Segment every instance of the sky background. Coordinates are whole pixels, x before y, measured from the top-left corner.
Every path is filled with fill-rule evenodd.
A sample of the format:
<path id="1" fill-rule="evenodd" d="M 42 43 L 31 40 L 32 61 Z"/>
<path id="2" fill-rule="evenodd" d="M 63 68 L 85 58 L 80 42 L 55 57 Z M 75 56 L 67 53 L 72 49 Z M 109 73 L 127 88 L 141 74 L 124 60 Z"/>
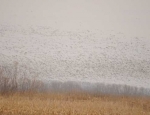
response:
<path id="1" fill-rule="evenodd" d="M 21 76 L 25 74 L 29 77 L 33 77 L 38 75 L 41 79 L 48 80 L 59 80 L 66 81 L 70 80 L 72 81 L 77 80 L 81 81 L 118 83 L 138 86 L 142 86 L 150 88 L 150 39 L 150 0 L 0 0 L 0 65 L 9 65 L 15 62 L 19 63 L 19 75 Z"/>
<path id="2" fill-rule="evenodd" d="M 150 36 L 150 1 L 148 0 L 0 0 L 0 24 L 5 25 L 12 25 L 31 26 L 29 25 L 36 26 L 41 26 L 39 25 L 45 26 L 49 26 L 57 29 L 66 30 L 93 30 L 93 31 L 97 30 L 101 30 L 105 32 L 113 31 L 116 33 L 121 32 L 128 36 L 144 37 L 149 38 Z"/>

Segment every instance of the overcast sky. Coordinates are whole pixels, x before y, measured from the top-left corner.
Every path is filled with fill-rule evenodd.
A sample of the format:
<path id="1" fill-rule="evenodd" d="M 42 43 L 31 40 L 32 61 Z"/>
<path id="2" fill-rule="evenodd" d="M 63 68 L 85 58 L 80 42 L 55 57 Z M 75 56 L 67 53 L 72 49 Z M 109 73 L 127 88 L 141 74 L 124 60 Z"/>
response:
<path id="1" fill-rule="evenodd" d="M 137 36 L 137 37 L 141 36 L 146 37 L 150 37 L 150 0 L 0 0 L 0 24 L 15 25 L 35 25 L 50 26 L 54 28 L 66 30 L 96 30 L 96 29 L 105 31 L 106 32 L 112 30 L 116 32 L 121 32 L 128 36 L 129 35 Z"/>

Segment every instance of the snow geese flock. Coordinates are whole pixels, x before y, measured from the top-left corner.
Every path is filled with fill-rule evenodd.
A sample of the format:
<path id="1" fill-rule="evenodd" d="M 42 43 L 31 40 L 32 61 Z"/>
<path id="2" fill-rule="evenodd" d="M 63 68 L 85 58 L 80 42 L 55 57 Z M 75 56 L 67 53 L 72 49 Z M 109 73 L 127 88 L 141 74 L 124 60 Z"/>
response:
<path id="1" fill-rule="evenodd" d="M 106 34 L 100 30 L 90 31 L 92 30 L 74 31 L 67 31 L 56 29 L 50 28 L 52 27 L 36 26 L 24 27 L 20 26 L 0 25 L 0 66 L 8 68 L 13 68 L 14 62 L 18 62 L 18 75 L 25 75 L 29 77 L 37 77 L 40 79 L 47 81 L 53 80 L 68 81 L 79 81 L 111 83 L 125 84 L 134 86 L 150 88 L 150 50 L 149 41 L 146 39 L 138 37 L 129 37 L 120 32 L 114 34 L 113 31 L 107 32 L 110 34 Z"/>

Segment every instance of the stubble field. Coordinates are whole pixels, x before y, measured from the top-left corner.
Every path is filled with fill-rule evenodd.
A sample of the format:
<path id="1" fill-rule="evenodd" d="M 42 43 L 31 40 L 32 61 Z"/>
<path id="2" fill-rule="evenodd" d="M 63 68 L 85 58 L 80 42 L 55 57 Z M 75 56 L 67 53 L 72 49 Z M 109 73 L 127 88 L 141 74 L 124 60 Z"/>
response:
<path id="1" fill-rule="evenodd" d="M 29 92 L 27 93 L 18 93 L 12 94 L 0 95 L 0 115 L 150 115 L 150 98 L 146 97 L 134 97 L 116 96 L 96 95 L 92 95 L 80 93 L 65 93 L 61 94 L 55 93 L 39 93 Z"/>

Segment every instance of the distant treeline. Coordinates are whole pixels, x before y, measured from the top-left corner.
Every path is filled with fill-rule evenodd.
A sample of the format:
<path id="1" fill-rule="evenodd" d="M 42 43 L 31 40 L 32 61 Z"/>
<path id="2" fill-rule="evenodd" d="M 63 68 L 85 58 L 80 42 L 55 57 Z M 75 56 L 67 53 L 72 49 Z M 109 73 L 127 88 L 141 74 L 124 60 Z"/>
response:
<path id="1" fill-rule="evenodd" d="M 45 81 L 34 78 L 29 78 L 26 76 L 18 76 L 18 64 L 16 61 L 14 64 L 14 67 L 12 71 L 8 71 L 7 68 L 5 68 L 1 66 L 0 71 L 0 93 L 5 94 L 5 93 L 24 92 L 28 91 L 41 92 L 79 92 L 90 93 L 98 95 L 104 94 L 121 95 L 143 96 L 150 96 L 150 89 L 142 87 L 131 86 L 123 84 L 113 84 L 103 83 L 97 82 L 97 83 L 78 81 L 64 81 L 66 82 L 61 81 L 53 80 L 45 82 Z M 6 72 L 11 72 L 8 74 L 6 74 Z"/>

